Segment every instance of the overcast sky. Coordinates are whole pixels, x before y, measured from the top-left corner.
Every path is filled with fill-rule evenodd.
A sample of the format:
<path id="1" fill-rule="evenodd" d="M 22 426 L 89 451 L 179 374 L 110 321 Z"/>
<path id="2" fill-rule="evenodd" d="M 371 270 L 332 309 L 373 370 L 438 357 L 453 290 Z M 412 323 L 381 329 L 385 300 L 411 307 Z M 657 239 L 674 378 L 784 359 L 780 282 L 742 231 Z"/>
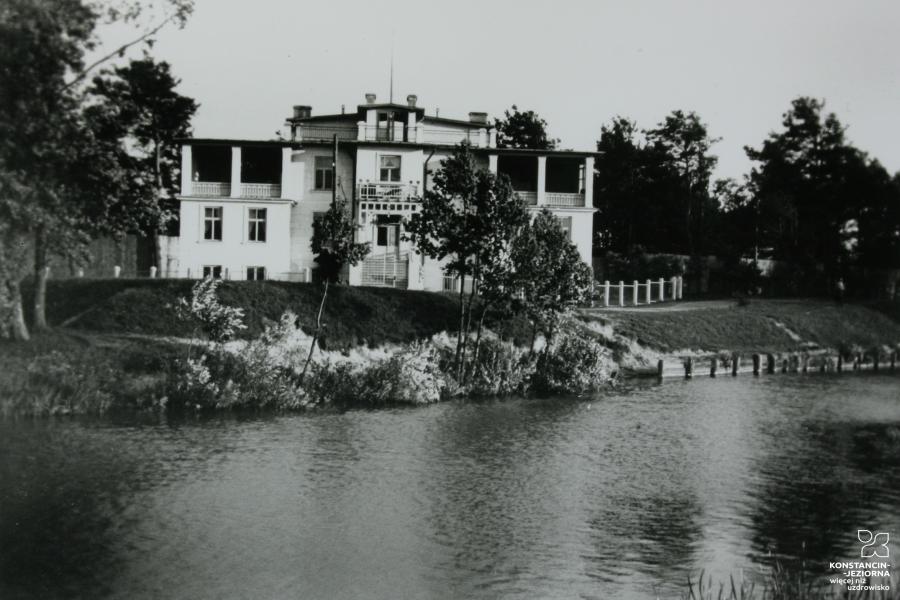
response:
<path id="1" fill-rule="evenodd" d="M 618 114 L 651 128 L 673 109 L 698 111 L 713 136 L 723 138 L 713 149 L 720 158 L 718 176 L 741 176 L 749 167 L 742 146 L 756 145 L 778 125 L 791 100 L 800 94 L 822 98 L 848 128 L 848 139 L 880 160 L 892 172 L 900 170 L 900 2 L 892 1 L 595 1 L 494 1 L 414 2 L 263 0 L 197 0 L 195 13 L 183 30 L 171 28 L 161 34 L 154 54 L 170 62 L 182 82 L 181 91 L 201 103 L 194 125 L 195 136 L 272 139 L 295 103 L 312 105 L 314 114 L 339 112 L 341 104 L 354 108 L 370 90 L 387 100 L 392 39 L 395 57 L 394 99 L 403 102 L 408 93 L 416 93 L 429 114 L 465 118 L 469 111 L 480 110 L 497 116 L 512 104 L 537 111 L 566 148 L 593 149 L 602 125 Z"/>

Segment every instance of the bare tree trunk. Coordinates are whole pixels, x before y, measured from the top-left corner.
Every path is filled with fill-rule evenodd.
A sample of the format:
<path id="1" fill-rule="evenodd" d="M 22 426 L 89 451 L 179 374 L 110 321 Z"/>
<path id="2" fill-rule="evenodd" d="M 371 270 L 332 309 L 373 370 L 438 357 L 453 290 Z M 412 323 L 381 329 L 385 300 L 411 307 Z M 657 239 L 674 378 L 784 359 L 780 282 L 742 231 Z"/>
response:
<path id="1" fill-rule="evenodd" d="M 460 287 L 459 292 L 459 326 L 457 338 L 457 344 L 454 362 L 457 368 L 457 375 L 459 376 L 461 362 L 460 362 L 463 344 L 463 338 L 465 318 L 465 311 L 464 272 L 459 275 L 459 283 Z"/>
<path id="2" fill-rule="evenodd" d="M 35 231 L 34 266 L 34 316 L 33 325 L 34 329 L 39 331 L 49 329 L 46 317 L 46 311 L 47 263 L 46 232 L 42 226 Z M 21 301 L 19 305 L 21 309 Z"/>
<path id="3" fill-rule="evenodd" d="M 11 274 L 6 274 L 0 284 L 0 338 L 10 338 L 21 341 L 28 341 L 30 337 L 28 329 L 24 319 L 24 313 L 19 283 L 16 279 L 11 278 Z"/>
<path id="4" fill-rule="evenodd" d="M 321 321 L 324 307 L 327 296 L 329 285 L 329 280 L 326 278 L 324 290 L 317 316 L 316 322 L 316 326 L 310 347 L 309 353 L 306 360 L 303 370 L 300 377 L 300 383 L 302 384 L 304 380 L 314 352 L 318 339 L 321 327 Z"/>

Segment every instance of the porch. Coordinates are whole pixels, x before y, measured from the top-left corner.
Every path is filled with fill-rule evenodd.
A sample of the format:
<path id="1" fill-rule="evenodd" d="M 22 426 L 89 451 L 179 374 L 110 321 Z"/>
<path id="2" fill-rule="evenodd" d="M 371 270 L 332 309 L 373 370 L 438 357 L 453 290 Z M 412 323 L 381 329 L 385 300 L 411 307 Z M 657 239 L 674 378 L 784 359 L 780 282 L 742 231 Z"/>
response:
<path id="1" fill-rule="evenodd" d="M 282 181 L 285 161 L 290 161 L 290 149 L 272 145 L 248 146 L 232 146 L 221 144 L 203 144 L 182 146 L 182 195 L 196 197 L 221 197 L 263 199 L 273 199 L 282 198 Z"/>
<path id="2" fill-rule="evenodd" d="M 492 172 L 508 176 L 514 189 L 528 206 L 541 206 L 567 208 L 592 208 L 592 193 L 594 157 L 580 155 L 572 156 L 542 155 L 531 152 L 501 153 L 489 155 L 489 167 Z"/>

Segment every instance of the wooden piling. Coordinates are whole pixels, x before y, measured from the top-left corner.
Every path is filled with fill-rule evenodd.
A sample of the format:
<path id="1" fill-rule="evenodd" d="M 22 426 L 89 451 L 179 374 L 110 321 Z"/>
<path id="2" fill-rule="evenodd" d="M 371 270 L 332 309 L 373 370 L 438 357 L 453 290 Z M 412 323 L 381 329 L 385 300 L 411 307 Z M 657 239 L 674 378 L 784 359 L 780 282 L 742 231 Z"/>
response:
<path id="1" fill-rule="evenodd" d="M 664 364 L 664 360 L 660 359 L 657 364 L 657 374 L 659 379 L 663 379 Z"/>
<path id="2" fill-rule="evenodd" d="M 827 357 L 823 355 L 821 358 L 819 366 L 819 373 L 825 373 L 826 371 L 826 367 Z"/>
<path id="3" fill-rule="evenodd" d="M 838 355 L 837 361 L 837 365 L 836 369 L 838 373 L 841 373 L 843 369 L 843 356 L 840 352 Z"/>
<path id="4" fill-rule="evenodd" d="M 714 379 L 717 375 L 717 365 L 718 361 L 717 357 L 713 357 L 711 360 L 710 367 L 710 377 Z"/>
<path id="5" fill-rule="evenodd" d="M 760 373 L 760 365 L 761 361 L 760 359 L 760 355 L 756 353 L 752 355 L 753 375 L 758 377 Z"/>
<path id="6" fill-rule="evenodd" d="M 732 355 L 732 377 L 737 376 L 739 368 L 740 362 L 740 355 L 735 351 Z"/>
<path id="7" fill-rule="evenodd" d="M 879 368 L 879 351 L 876 349 L 873 353 L 873 370 L 874 372 L 878 372 Z"/>
<path id="8" fill-rule="evenodd" d="M 896 365 L 897 351 L 892 351 L 890 355 L 890 371 L 894 372 Z"/>
<path id="9" fill-rule="evenodd" d="M 788 371 L 788 359 L 786 358 L 782 360 L 782 373 L 787 373 Z"/>
<path id="10" fill-rule="evenodd" d="M 801 357 L 801 369 L 804 374 L 808 372 L 808 369 L 809 357 L 805 355 Z"/>
<path id="11" fill-rule="evenodd" d="M 775 358 L 773 354 L 769 353 L 766 357 L 767 363 L 766 368 L 767 374 L 774 374 L 775 370 Z"/>
<path id="12" fill-rule="evenodd" d="M 856 371 L 861 369 L 862 361 L 862 354 L 858 352 L 855 356 L 855 358 L 853 366 L 853 370 Z"/>
<path id="13" fill-rule="evenodd" d="M 692 379 L 692 373 L 693 361 L 692 357 L 687 357 L 684 361 L 685 379 Z"/>

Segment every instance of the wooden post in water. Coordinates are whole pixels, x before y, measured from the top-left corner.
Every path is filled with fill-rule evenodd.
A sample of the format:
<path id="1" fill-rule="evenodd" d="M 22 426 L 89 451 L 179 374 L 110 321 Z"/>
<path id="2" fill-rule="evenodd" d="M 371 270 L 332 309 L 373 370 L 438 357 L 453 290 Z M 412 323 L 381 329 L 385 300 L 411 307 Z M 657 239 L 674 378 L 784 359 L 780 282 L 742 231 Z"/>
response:
<path id="1" fill-rule="evenodd" d="M 819 373 L 826 373 L 826 368 L 827 358 L 824 354 L 821 358 L 821 361 L 819 367 Z"/>
<path id="2" fill-rule="evenodd" d="M 788 369 L 788 358 L 787 360 L 786 358 L 782 360 L 782 373 L 787 373 Z"/>
<path id="3" fill-rule="evenodd" d="M 790 359 L 790 369 L 789 367 L 790 372 L 795 373 L 799 372 L 799 357 L 795 354 L 791 354 Z"/>
<path id="4" fill-rule="evenodd" d="M 802 373 L 806 374 L 808 370 L 809 356 L 805 355 L 801 357 Z"/>
<path id="5" fill-rule="evenodd" d="M 853 368 L 854 371 L 860 370 L 862 365 L 862 354 L 860 353 L 856 353 Z"/>
<path id="6" fill-rule="evenodd" d="M 760 367 L 761 359 L 759 354 L 756 353 L 752 355 L 753 375 L 758 377 L 760 373 Z"/>
<path id="7" fill-rule="evenodd" d="M 841 373 L 843 369 L 843 357 L 842 353 L 838 352 L 836 371 L 839 373 Z"/>
<path id="8" fill-rule="evenodd" d="M 739 368 L 740 362 L 740 355 L 735 351 L 732 355 L 732 377 L 737 376 Z"/>
<path id="9" fill-rule="evenodd" d="M 878 372 L 879 368 L 879 351 L 880 350 L 876 349 L 873 352 L 873 370 L 874 372 Z"/>
<path id="10" fill-rule="evenodd" d="M 660 381 L 663 377 L 664 365 L 664 360 L 660 359 L 657 364 L 657 374 Z"/>
<path id="11" fill-rule="evenodd" d="M 693 361 L 692 357 L 687 357 L 684 361 L 685 379 L 692 379 L 692 371 Z"/>
<path id="12" fill-rule="evenodd" d="M 767 374 L 774 374 L 775 370 L 775 359 L 773 354 L 769 353 L 766 358 L 767 358 Z"/>
<path id="13" fill-rule="evenodd" d="M 896 361 L 897 353 L 896 351 L 892 351 L 890 355 L 890 371 L 894 372 L 896 365 Z"/>
<path id="14" fill-rule="evenodd" d="M 711 360 L 710 367 L 710 377 L 714 379 L 717 375 L 717 367 L 718 359 L 715 355 Z"/>

